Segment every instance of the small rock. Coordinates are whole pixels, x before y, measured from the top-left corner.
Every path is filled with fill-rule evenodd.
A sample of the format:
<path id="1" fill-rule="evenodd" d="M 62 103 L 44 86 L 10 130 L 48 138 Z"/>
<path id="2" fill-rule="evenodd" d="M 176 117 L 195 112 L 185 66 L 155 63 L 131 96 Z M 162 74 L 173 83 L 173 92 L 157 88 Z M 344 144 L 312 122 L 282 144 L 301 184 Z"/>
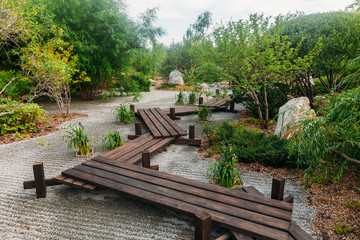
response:
<path id="1" fill-rule="evenodd" d="M 169 76 L 169 80 L 170 84 L 184 85 L 184 81 L 181 72 L 176 69 L 172 71 Z"/>

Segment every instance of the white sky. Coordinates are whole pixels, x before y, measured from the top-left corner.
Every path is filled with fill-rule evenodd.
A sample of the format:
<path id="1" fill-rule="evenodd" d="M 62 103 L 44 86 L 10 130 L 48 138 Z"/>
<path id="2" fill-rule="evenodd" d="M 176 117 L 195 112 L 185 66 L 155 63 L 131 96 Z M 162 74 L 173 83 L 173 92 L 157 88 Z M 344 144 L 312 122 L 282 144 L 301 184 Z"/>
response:
<path id="1" fill-rule="evenodd" d="M 155 25 L 162 27 L 167 31 L 167 35 L 159 39 L 160 42 L 169 45 L 173 40 L 177 42 L 181 40 L 187 28 L 196 21 L 198 15 L 206 10 L 212 12 L 213 24 L 220 23 L 221 21 L 226 22 L 231 19 L 234 20 L 247 19 L 249 14 L 254 13 L 263 13 L 267 16 L 275 16 L 279 14 L 285 14 L 289 12 L 294 13 L 298 10 L 306 13 L 304 14 L 341 10 L 356 1 L 354 0 L 179 0 L 126 0 L 129 15 L 134 19 L 148 8 L 158 7 L 158 21 Z"/>

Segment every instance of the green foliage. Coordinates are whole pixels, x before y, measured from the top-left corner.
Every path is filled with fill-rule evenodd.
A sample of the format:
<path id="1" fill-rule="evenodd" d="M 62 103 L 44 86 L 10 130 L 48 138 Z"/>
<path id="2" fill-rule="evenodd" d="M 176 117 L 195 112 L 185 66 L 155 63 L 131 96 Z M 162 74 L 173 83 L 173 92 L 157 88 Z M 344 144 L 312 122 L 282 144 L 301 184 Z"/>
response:
<path id="1" fill-rule="evenodd" d="M 276 118 L 280 107 L 285 104 L 288 100 L 287 94 L 292 93 L 288 85 L 281 83 L 275 83 L 272 87 L 267 89 L 267 93 L 268 109 L 269 119 L 273 119 Z M 237 102 L 242 102 L 247 110 L 250 110 L 253 117 L 259 118 L 259 114 L 258 112 L 257 105 L 251 100 L 245 98 L 245 92 L 240 89 L 242 88 L 235 87 L 233 90 L 233 95 L 236 99 Z M 265 117 L 266 111 L 266 107 L 264 103 L 265 101 L 263 88 L 261 88 L 258 96 L 262 113 Z"/>
<path id="2" fill-rule="evenodd" d="M 346 225 L 346 224 L 342 222 L 336 223 L 336 221 L 334 221 L 334 225 L 335 224 L 333 227 L 336 233 L 341 234 L 347 233 L 351 233 L 357 230 L 357 228 L 355 227 L 350 227 Z"/>
<path id="3" fill-rule="evenodd" d="M 289 159 L 286 147 L 286 140 L 280 139 L 274 135 L 268 137 L 263 133 L 241 125 L 225 121 L 214 125 L 204 125 L 204 132 L 209 138 L 209 143 L 218 153 L 220 150 L 222 145 L 233 145 L 233 150 L 240 162 L 259 162 L 265 166 L 280 167 L 288 167 L 292 168 L 297 166 Z"/>
<path id="4" fill-rule="evenodd" d="M 349 208 L 354 209 L 360 210 L 360 201 L 358 202 L 353 203 L 355 204 L 351 203 L 353 202 L 347 201 L 345 202 L 345 206 Z"/>
<path id="5" fill-rule="evenodd" d="M 188 104 L 193 105 L 194 105 L 197 99 L 196 94 L 195 92 L 191 92 L 190 94 L 189 92 L 188 99 Z"/>
<path id="6" fill-rule="evenodd" d="M 12 101 L 8 102 L 0 103 L 0 108 L 4 113 L 9 112 L 7 114 L 0 116 L 0 124 L 1 134 L 5 134 L 9 132 L 21 132 L 23 133 L 32 132 L 34 128 L 33 128 L 39 120 L 45 119 L 45 112 L 39 105 L 34 103 L 30 103 L 22 107 L 15 109 L 14 105 L 16 106 L 21 103 Z"/>
<path id="7" fill-rule="evenodd" d="M 176 103 L 174 104 L 179 105 L 184 105 L 185 103 L 185 94 L 181 91 L 182 92 L 178 92 L 180 93 L 176 95 Z"/>
<path id="8" fill-rule="evenodd" d="M 89 155 L 91 150 L 90 140 L 84 130 L 84 126 L 79 122 L 79 124 L 77 125 L 71 125 L 66 129 L 61 129 L 66 133 L 61 137 L 67 142 L 67 146 L 69 150 L 70 150 L 74 149 L 78 151 L 80 155 Z"/>
<path id="9" fill-rule="evenodd" d="M 212 116 L 212 112 L 209 108 L 209 107 L 205 105 L 206 106 L 202 106 L 198 111 L 198 120 L 201 121 L 206 121 L 210 120 L 211 116 Z"/>
<path id="10" fill-rule="evenodd" d="M 30 94 L 31 90 L 31 83 L 29 78 L 21 78 L 22 74 L 21 72 L 20 72 L 12 70 L 8 71 L 0 71 L 0 92 L 2 88 L 4 90 L 0 96 L 5 98 L 9 98 L 15 100 L 20 100 L 27 97 Z M 19 77 L 19 79 L 11 84 L 7 87 L 4 87 L 13 79 L 17 77 Z"/>
<path id="11" fill-rule="evenodd" d="M 305 119 L 299 123 L 299 129 L 290 140 L 288 145 L 291 155 L 296 158 L 298 166 L 308 166 L 305 172 L 304 181 L 304 185 L 310 185 L 313 181 L 324 183 L 330 182 L 333 180 L 339 180 L 343 174 L 347 171 L 351 162 L 360 163 L 356 158 L 360 155 L 360 129 L 359 125 L 360 119 L 360 87 L 343 92 L 339 94 L 327 95 L 323 108 L 319 109 L 317 118 Z"/>
<path id="12" fill-rule="evenodd" d="M 223 147 L 221 151 L 221 155 L 218 160 L 215 161 L 209 168 L 207 172 L 207 176 L 210 182 L 217 183 L 224 187 L 229 188 L 233 188 L 237 184 L 242 184 L 242 178 L 240 170 L 236 166 L 237 161 L 237 157 L 235 151 L 233 151 L 232 147 L 228 145 Z"/>
<path id="13" fill-rule="evenodd" d="M 117 131 L 111 131 L 104 135 L 102 139 L 102 144 L 104 149 L 114 149 L 122 145 L 123 144 L 122 141 L 120 133 Z"/>
<path id="14" fill-rule="evenodd" d="M 116 119 L 119 123 L 123 123 L 128 124 L 135 122 L 134 121 L 135 114 L 129 109 L 128 104 L 124 103 L 115 108 L 114 112 Z"/>
<path id="15" fill-rule="evenodd" d="M 346 74 L 345 70 L 347 62 L 357 56 L 357 51 L 360 46 L 360 14 L 357 12 L 327 12 L 307 15 L 298 17 L 284 23 L 282 34 L 287 35 L 294 46 L 302 41 L 302 44 L 298 56 L 304 56 L 310 53 L 320 41 L 322 45 L 320 53 L 315 57 L 311 67 L 311 75 L 315 78 L 320 77 L 328 93 L 336 87 L 339 80 Z"/>

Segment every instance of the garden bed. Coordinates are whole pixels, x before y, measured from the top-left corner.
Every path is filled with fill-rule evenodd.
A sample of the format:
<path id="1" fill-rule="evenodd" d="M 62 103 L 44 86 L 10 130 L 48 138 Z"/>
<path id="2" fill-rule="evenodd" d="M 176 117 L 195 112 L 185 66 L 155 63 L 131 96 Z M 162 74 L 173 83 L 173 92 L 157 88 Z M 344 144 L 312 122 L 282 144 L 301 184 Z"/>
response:
<path id="1" fill-rule="evenodd" d="M 14 133 L 10 133 L 2 135 L 0 135 L 0 144 L 7 144 L 9 143 L 21 141 L 25 139 L 33 138 L 49 134 L 58 130 L 60 125 L 65 122 L 74 119 L 88 116 L 87 114 L 79 113 L 69 113 L 68 117 L 65 119 L 60 115 L 62 114 L 50 114 L 46 115 L 44 120 L 39 121 L 33 128 L 35 132 L 25 133 L 20 133 L 16 135 Z"/>

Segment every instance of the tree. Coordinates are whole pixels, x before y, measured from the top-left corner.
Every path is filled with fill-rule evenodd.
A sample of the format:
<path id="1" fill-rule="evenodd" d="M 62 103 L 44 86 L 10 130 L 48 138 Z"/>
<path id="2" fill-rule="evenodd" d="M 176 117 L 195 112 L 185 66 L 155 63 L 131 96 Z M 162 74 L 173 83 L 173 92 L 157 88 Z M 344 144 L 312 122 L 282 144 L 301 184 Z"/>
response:
<path id="1" fill-rule="evenodd" d="M 19 101 L 8 101 L 4 109 L 0 109 L 0 116 L 12 113 L 21 107 L 29 103 L 38 96 L 47 95 L 55 99 L 64 116 L 67 116 L 70 104 L 69 93 L 69 85 L 72 80 L 72 75 L 77 71 L 76 66 L 77 57 L 72 54 L 72 47 L 69 43 L 62 41 L 63 31 L 50 23 L 51 19 L 47 14 L 43 5 L 24 0 L 16 1 L 3 1 L 0 11 L 0 15 L 4 17 L 5 21 L 1 21 L 0 26 L 0 42 L 4 54 L 11 60 L 11 56 L 15 56 L 16 64 L 11 67 L 18 69 L 18 73 L 6 82 L 0 90 L 0 96 L 3 97 L 7 90 L 18 82 L 28 78 L 31 89 L 27 95 L 15 99 Z M 2 111 L 6 108 L 11 108 L 13 111 Z"/>
<path id="2" fill-rule="evenodd" d="M 303 57 L 311 52 L 320 42 L 322 46 L 321 50 L 311 63 L 311 70 L 307 73 L 314 79 L 318 78 L 328 93 L 335 90 L 340 80 L 348 74 L 346 70 L 347 62 L 357 56 L 357 50 L 360 46 L 360 16 L 358 12 L 329 12 L 327 13 L 320 13 L 300 16 L 285 22 L 282 34 L 287 36 L 293 47 L 297 46 L 302 41 L 302 46 L 297 56 Z"/>
<path id="3" fill-rule="evenodd" d="M 86 73 L 91 81 L 79 82 L 78 86 L 84 99 L 89 100 L 93 99 L 96 92 L 111 85 L 113 82 L 119 80 L 113 78 L 114 74 L 126 69 L 130 62 L 130 49 L 136 48 L 140 47 L 141 42 L 137 34 L 137 30 L 135 24 L 128 17 L 125 12 L 123 2 L 112 0 L 90 0 L 86 1 L 78 0 L 70 0 L 66 1 L 60 0 L 53 0 L 51 1 L 46 1 L 47 7 L 53 14 L 55 23 L 64 29 L 65 36 L 65 40 L 74 46 L 74 53 L 78 55 L 78 67 L 81 73 Z"/>
<path id="4" fill-rule="evenodd" d="M 140 21 L 137 25 L 139 36 L 145 47 L 147 44 L 149 40 L 152 45 L 154 47 L 157 43 L 156 37 L 160 37 L 167 33 L 166 32 L 163 28 L 154 26 L 154 23 L 157 19 L 157 8 L 151 8 L 153 9 L 148 9 L 143 13 L 139 16 Z"/>

